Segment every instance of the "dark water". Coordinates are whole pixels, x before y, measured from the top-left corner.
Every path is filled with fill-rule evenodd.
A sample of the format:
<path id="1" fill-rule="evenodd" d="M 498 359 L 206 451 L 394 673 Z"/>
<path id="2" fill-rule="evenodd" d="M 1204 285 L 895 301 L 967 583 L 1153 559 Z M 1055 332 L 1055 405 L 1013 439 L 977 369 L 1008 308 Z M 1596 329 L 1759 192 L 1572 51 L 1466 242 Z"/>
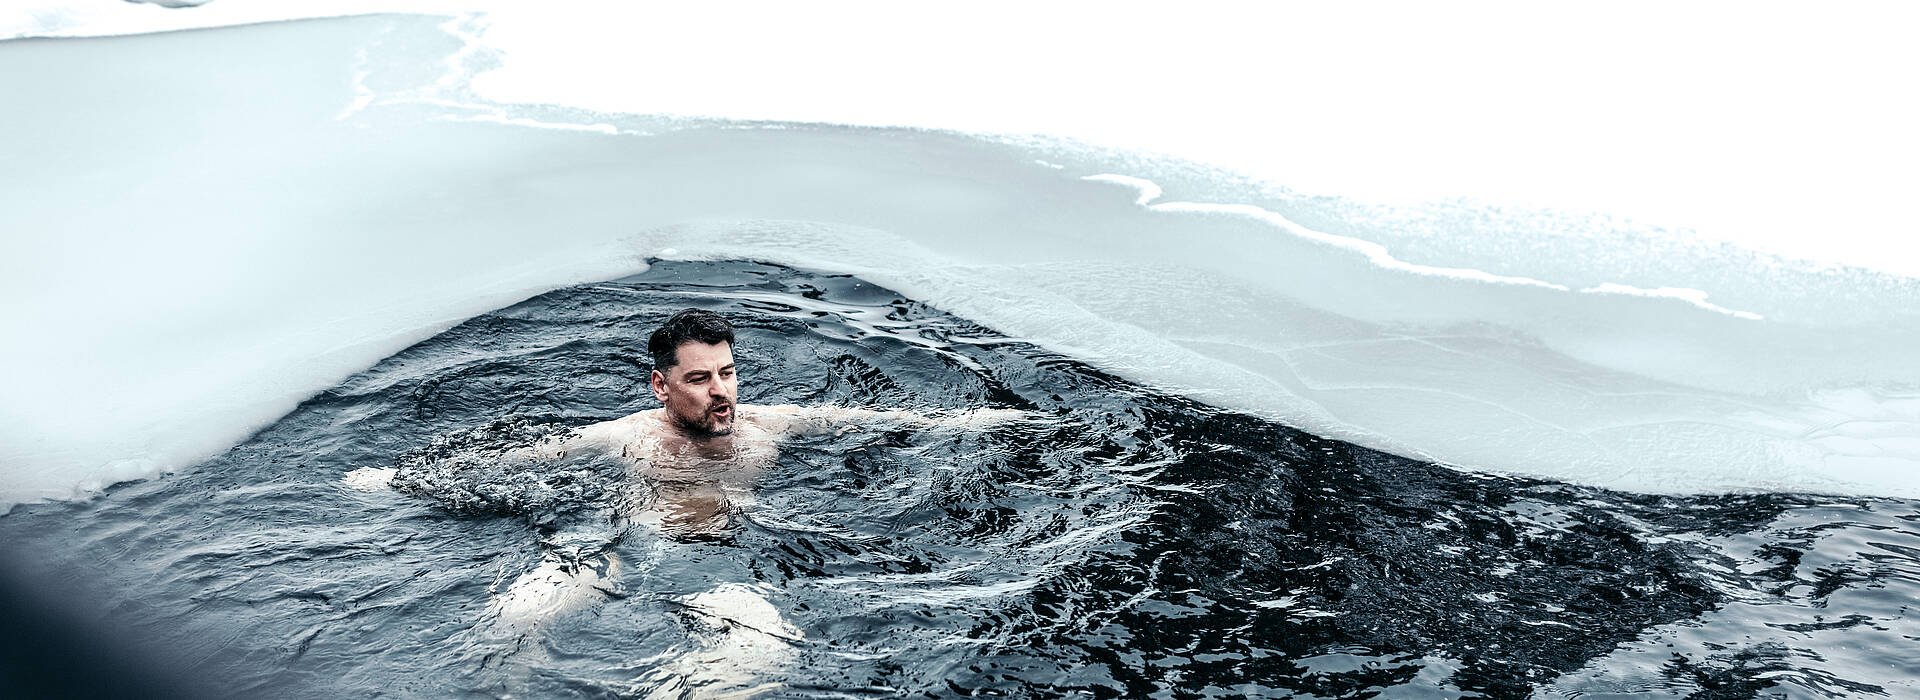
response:
<path id="1" fill-rule="evenodd" d="M 121 666 L 69 655 L 12 673 L 16 683 L 85 686 L 99 669 L 118 669 L 183 693 L 260 697 L 964 697 L 1910 697 L 1920 694 L 1920 509 L 1914 502 L 1766 494 L 1671 499 L 1459 472 L 1322 438 L 1146 389 L 851 278 L 751 263 L 660 263 L 639 277 L 561 290 L 468 321 L 347 380 L 226 453 L 182 474 L 118 487 L 90 502 L 21 506 L 0 520 L 25 608 L 47 603 L 66 616 L 80 649 L 119 651 Z M 643 338 L 667 314 L 690 305 L 721 311 L 738 326 L 742 401 L 942 410 L 995 407 L 1027 410 L 1031 419 L 969 431 L 886 423 L 789 442 L 714 532 L 692 538 L 619 517 L 606 498 L 628 487 L 594 464 L 484 474 L 485 498 L 438 483 L 463 474 L 448 461 L 653 407 Z M 497 605 L 522 575 L 556 559 L 596 574 L 585 602 L 530 623 L 504 624 Z M 357 491 L 341 484 L 348 471 L 402 464 L 402 490 Z"/>

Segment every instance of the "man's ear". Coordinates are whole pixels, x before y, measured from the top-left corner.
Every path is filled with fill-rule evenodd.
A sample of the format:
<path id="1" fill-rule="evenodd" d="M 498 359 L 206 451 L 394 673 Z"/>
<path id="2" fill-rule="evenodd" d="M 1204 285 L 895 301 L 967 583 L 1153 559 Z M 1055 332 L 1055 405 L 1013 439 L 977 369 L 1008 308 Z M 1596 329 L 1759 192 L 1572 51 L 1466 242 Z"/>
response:
<path id="1" fill-rule="evenodd" d="M 660 370 L 653 370 L 650 374 L 650 386 L 656 398 L 664 403 L 667 397 L 666 377 Z"/>

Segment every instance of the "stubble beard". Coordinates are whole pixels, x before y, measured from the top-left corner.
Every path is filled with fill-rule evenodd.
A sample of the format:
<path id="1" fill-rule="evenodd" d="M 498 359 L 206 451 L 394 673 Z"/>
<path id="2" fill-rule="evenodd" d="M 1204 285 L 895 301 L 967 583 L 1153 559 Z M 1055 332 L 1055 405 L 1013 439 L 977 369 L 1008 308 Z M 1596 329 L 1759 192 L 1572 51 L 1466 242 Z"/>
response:
<path id="1" fill-rule="evenodd" d="M 701 414 L 704 420 L 698 422 L 684 420 L 675 415 L 675 421 L 688 436 L 698 439 L 729 436 L 734 433 L 735 423 L 738 417 L 736 405 L 730 402 L 723 405 L 711 405 Z M 714 414 L 715 409 L 724 407 L 731 410 L 724 422 Z"/>

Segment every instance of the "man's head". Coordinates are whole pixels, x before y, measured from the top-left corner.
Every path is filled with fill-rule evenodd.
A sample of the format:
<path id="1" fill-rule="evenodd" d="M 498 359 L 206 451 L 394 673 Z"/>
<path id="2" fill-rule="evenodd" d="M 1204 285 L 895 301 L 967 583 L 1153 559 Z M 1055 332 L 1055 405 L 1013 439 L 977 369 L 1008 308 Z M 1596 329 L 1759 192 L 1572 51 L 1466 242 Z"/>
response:
<path id="1" fill-rule="evenodd" d="M 735 335 L 730 324 L 718 314 L 698 309 L 687 309 L 672 316 L 650 336 L 648 348 L 655 365 L 649 382 L 655 395 L 663 404 L 668 419 L 691 436 L 702 437 L 729 435 L 734 428 L 737 385 L 732 348 Z"/>

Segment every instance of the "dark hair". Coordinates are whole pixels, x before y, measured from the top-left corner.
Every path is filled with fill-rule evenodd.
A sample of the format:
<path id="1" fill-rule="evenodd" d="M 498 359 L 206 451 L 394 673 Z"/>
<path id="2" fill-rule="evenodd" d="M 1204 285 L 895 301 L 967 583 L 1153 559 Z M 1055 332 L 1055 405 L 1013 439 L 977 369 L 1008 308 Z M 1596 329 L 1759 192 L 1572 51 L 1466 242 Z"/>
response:
<path id="1" fill-rule="evenodd" d="M 695 308 L 689 308 L 675 314 L 650 335 L 647 348 L 652 358 L 655 370 L 665 373 L 678 363 L 677 348 L 686 343 L 695 342 L 706 344 L 717 344 L 723 341 L 733 346 L 735 338 L 733 327 L 725 318 L 713 312 Z"/>

